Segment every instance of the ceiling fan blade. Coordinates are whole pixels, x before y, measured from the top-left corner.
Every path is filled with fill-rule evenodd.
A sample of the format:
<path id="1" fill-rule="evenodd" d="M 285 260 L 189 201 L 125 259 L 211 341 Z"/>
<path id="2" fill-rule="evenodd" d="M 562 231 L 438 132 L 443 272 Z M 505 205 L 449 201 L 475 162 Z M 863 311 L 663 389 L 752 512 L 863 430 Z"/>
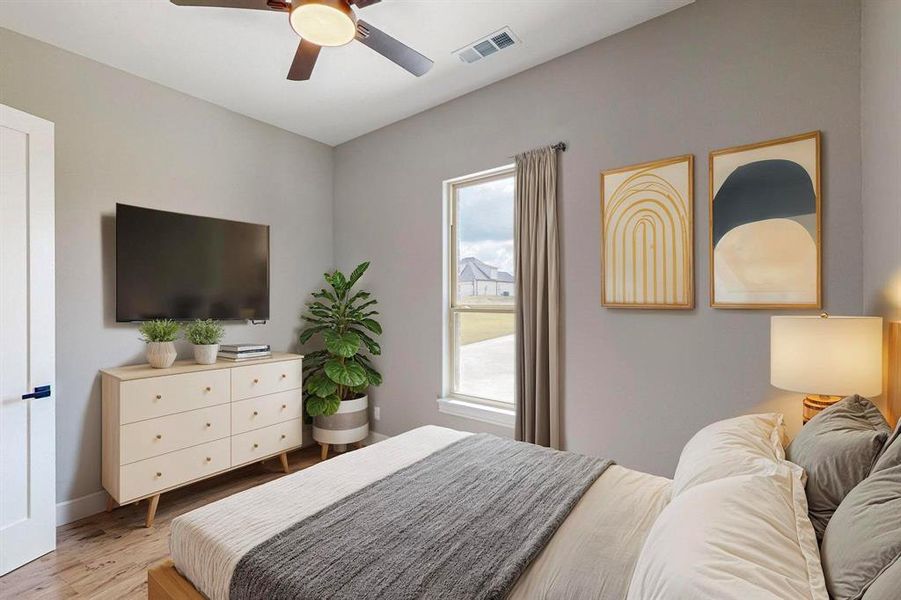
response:
<path id="1" fill-rule="evenodd" d="M 300 81 L 309 80 L 316 63 L 321 47 L 305 40 L 301 40 L 288 74 L 287 79 L 294 81 Z"/>
<path id="2" fill-rule="evenodd" d="M 385 33 L 362 20 L 358 20 L 356 39 L 373 50 L 387 58 L 418 77 L 423 75 L 430 70 L 433 65 L 433 61 Z"/>
<path id="3" fill-rule="evenodd" d="M 379 2 L 382 0 L 349 0 L 349 3 L 354 5 L 361 9 Z"/>
<path id="4" fill-rule="evenodd" d="M 286 12 L 290 10 L 290 3 L 286 1 L 274 0 L 169 0 L 174 4 L 180 6 L 205 7 L 215 7 L 266 10 Z"/>

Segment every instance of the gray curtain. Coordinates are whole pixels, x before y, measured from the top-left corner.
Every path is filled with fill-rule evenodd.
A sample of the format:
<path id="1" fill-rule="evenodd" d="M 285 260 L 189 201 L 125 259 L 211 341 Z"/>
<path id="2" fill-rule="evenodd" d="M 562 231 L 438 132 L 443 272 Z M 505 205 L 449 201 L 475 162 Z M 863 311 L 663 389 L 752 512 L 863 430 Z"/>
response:
<path id="1" fill-rule="evenodd" d="M 554 448 L 560 448 L 559 373 L 559 254 L 556 198 L 557 192 L 557 153 L 552 147 L 547 147 L 516 155 L 515 250 L 516 297 L 516 439 Z"/>

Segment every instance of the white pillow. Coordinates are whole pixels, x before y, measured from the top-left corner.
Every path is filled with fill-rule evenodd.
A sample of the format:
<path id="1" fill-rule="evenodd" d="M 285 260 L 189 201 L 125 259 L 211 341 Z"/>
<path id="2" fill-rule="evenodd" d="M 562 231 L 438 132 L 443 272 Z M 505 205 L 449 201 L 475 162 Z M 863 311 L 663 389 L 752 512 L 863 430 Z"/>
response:
<path id="1" fill-rule="evenodd" d="M 807 515 L 801 468 L 786 462 L 777 466 L 771 475 L 752 474 L 729 477 L 693 487 L 678 496 L 663 510 L 648 534 L 634 570 L 628 595 L 628 600 L 764 600 L 828 600 L 815 534 Z"/>
<path id="2" fill-rule="evenodd" d="M 716 422 L 703 428 L 690 439 L 683 449 L 674 476 L 672 491 L 673 497 L 697 485 L 730 476 L 770 472 L 786 457 L 783 446 L 784 432 L 784 420 L 782 415 L 777 413 L 765 413 L 741 416 Z"/>

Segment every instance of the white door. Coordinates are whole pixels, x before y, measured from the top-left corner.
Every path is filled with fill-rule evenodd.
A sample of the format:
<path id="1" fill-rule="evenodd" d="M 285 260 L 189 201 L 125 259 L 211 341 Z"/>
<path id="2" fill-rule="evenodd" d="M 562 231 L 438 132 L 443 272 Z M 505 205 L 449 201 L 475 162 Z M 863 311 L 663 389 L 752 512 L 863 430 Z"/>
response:
<path id="1" fill-rule="evenodd" d="M 55 437 L 54 240 L 54 147 L 52 123 L 0 104 L 0 576 L 54 549 L 55 545 Z"/>

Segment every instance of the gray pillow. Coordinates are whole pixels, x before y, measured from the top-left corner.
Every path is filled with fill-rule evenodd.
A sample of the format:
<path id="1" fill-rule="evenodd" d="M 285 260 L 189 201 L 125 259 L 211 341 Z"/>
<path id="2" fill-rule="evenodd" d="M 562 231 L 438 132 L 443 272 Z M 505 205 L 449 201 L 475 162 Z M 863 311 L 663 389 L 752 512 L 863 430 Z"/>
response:
<path id="1" fill-rule="evenodd" d="M 874 473 L 854 488 L 836 510 L 825 531 L 821 547 L 821 559 L 829 593 L 833 600 L 856 600 L 863 598 L 870 600 L 897 600 L 901 594 L 901 515 L 901 464 Z"/>
<path id="2" fill-rule="evenodd" d="M 899 422 L 893 434 L 886 443 L 873 468 L 872 472 L 878 471 L 898 465 L 901 465 L 901 422 Z"/>
<path id="3" fill-rule="evenodd" d="M 804 468 L 807 475 L 806 492 L 810 519 L 820 541 L 833 513 L 851 489 L 868 476 L 891 431 L 889 426 L 876 406 L 866 399 L 856 395 L 849 396 L 820 412 L 805 425 L 786 450 L 786 459 Z"/>
<path id="4" fill-rule="evenodd" d="M 899 590 L 901 590 L 901 559 L 897 559 L 877 577 L 863 595 L 862 600 L 898 600 Z"/>

